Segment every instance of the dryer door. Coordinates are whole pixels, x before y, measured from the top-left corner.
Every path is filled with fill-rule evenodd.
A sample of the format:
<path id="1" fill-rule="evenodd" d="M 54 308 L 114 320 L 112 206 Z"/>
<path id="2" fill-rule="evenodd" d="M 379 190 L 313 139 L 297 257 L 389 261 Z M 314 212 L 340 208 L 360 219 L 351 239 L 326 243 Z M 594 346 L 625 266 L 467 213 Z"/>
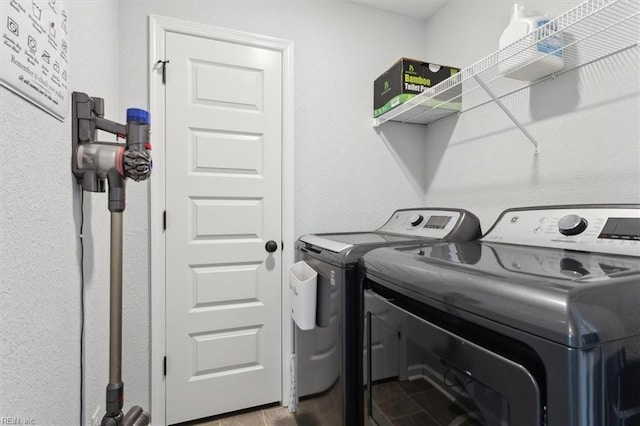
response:
<path id="1" fill-rule="evenodd" d="M 376 374 L 369 369 L 369 377 L 374 376 L 367 393 L 369 415 L 377 425 L 389 425 L 398 423 L 440 425 L 541 426 L 541 400 L 539 386 L 531 373 L 521 365 L 515 362 L 431 323 L 427 320 L 407 311 L 372 291 L 367 289 L 368 336 L 368 366 L 375 366 L 385 362 L 396 363 L 397 376 L 376 381 Z M 372 350 L 374 342 L 369 331 L 373 328 L 387 340 L 396 339 L 396 344 L 387 346 L 398 352 L 393 354 Z"/>

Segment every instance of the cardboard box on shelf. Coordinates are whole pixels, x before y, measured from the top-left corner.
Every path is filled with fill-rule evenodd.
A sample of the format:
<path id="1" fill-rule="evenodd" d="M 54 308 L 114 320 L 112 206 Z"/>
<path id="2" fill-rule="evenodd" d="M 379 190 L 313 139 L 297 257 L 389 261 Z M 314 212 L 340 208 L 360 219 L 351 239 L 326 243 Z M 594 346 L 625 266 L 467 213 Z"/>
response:
<path id="1" fill-rule="evenodd" d="M 434 86 L 459 72 L 459 68 L 434 64 L 407 58 L 400 58 L 394 65 L 374 81 L 374 119 L 411 99 L 429 88 Z M 461 111 L 461 86 L 457 85 L 436 98 L 427 100 L 424 106 L 441 108 L 451 111 Z"/>

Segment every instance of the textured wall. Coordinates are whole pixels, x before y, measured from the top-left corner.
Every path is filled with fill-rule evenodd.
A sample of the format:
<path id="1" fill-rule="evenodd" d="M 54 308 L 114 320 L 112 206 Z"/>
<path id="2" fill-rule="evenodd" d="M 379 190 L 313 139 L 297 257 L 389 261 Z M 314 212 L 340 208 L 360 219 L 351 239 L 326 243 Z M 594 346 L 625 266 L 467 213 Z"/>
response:
<path id="1" fill-rule="evenodd" d="M 80 195 L 70 170 L 71 142 L 71 120 L 61 122 L 4 88 L 0 88 L 0 327 L 0 417 L 11 416 L 32 418 L 38 425 L 71 425 L 79 423 L 80 266 L 80 248 L 78 236 L 80 219 Z M 69 15 L 70 88 L 105 98 L 107 116 L 124 120 L 124 113 L 118 109 L 118 7 L 116 2 L 83 2 L 68 0 L 64 3 Z M 99 404 L 104 411 L 104 389 L 108 380 L 108 262 L 109 220 L 105 194 L 86 194 L 85 199 L 85 274 L 86 282 L 85 397 L 87 416 L 91 415 Z"/>
<path id="2" fill-rule="evenodd" d="M 346 3 L 309 1 L 285 2 L 244 1 L 232 2 L 203 1 L 192 3 L 165 1 L 161 2 L 127 2 L 120 5 L 120 104 L 122 108 L 132 105 L 146 105 L 148 98 L 148 14 L 178 18 L 211 25 L 286 39 L 294 41 L 295 237 L 304 233 L 358 228 L 367 229 L 380 226 L 396 207 L 420 204 L 424 196 L 420 168 L 410 171 L 396 161 L 394 152 L 383 145 L 370 125 L 372 110 L 372 80 L 401 56 L 417 56 L 423 47 L 422 35 L 424 28 L 421 22 Z M 125 318 L 125 350 L 130 354 L 123 367 L 130 401 L 145 405 L 148 397 L 149 305 L 148 270 L 125 270 L 125 275 L 140 286 L 131 287 L 126 307 L 135 302 L 139 310 L 128 309 Z M 130 185 L 130 211 L 125 225 L 136 233 L 136 238 L 129 239 L 131 250 L 142 265 L 148 265 L 148 211 L 138 208 L 149 200 L 146 188 Z M 417 131 L 421 137 L 411 137 L 395 148 L 402 156 L 419 159 L 424 157 L 423 127 L 398 129 L 400 135 L 412 135 Z"/>
<path id="3" fill-rule="evenodd" d="M 147 107 L 148 91 L 148 13 L 153 13 L 293 40 L 295 45 L 296 236 L 305 232 L 377 227 L 396 206 L 417 205 L 424 197 L 422 173 L 411 152 L 425 152 L 420 138 L 410 137 L 405 144 L 384 146 L 371 127 L 371 81 L 401 56 L 419 56 L 422 46 L 423 23 L 358 6 L 331 2 L 188 2 L 131 2 L 66 0 L 70 18 L 71 88 L 105 98 L 107 117 L 122 121 L 127 106 Z M 0 88 L 1 116 L 1 257 L 1 357 L 0 416 L 27 416 L 44 425 L 77 425 L 79 409 L 80 249 L 78 238 L 80 215 L 80 194 L 70 173 L 70 121 L 60 122 L 6 90 Z M 148 184 L 129 184 L 125 220 L 123 373 L 128 403 L 149 407 Z M 85 422 L 99 405 L 103 411 L 108 365 L 108 213 L 104 194 L 85 194 L 86 359 L 85 372 Z M 422 127 L 398 128 L 396 134 L 423 135 Z M 396 158 L 408 158 L 409 167 L 398 163 Z"/>
<path id="4" fill-rule="evenodd" d="M 577 203 L 640 202 L 640 146 L 639 142 L 640 84 L 638 77 L 640 54 L 638 48 L 568 73 L 504 99 L 505 103 L 540 143 L 540 155 L 534 155 L 533 146 L 497 106 L 491 105 L 463 114 L 460 118 L 438 123 L 427 130 L 425 141 L 427 152 L 427 204 L 455 205 L 465 207 L 478 214 L 485 230 L 494 222 L 500 212 L 508 207 L 532 205 Z M 512 1 L 494 2 L 450 2 L 426 23 L 426 58 L 443 63 L 467 66 L 498 49 L 498 37 L 509 22 Z M 555 18 L 576 5 L 578 1 L 549 2 L 543 1 L 524 1 L 526 9 L 539 11 Z"/>
<path id="5" fill-rule="evenodd" d="M 248 1 L 87 2 L 67 0 L 71 25 L 71 88 L 106 98 L 107 117 L 123 120 L 127 106 L 148 107 L 147 15 L 151 13 L 288 39 L 295 42 L 295 233 L 366 229 L 378 226 L 394 208 L 424 204 L 467 207 L 479 214 L 486 229 L 501 209 L 515 205 L 552 202 L 639 201 L 637 56 L 625 55 L 561 78 L 547 87 L 518 96 L 507 102 L 541 142 L 541 154 L 534 157 L 532 147 L 495 108 L 489 107 L 431 127 L 389 123 L 378 134 L 370 127 L 372 81 L 401 55 L 464 67 L 496 49 L 498 36 L 508 21 L 510 2 L 451 2 L 426 24 L 355 5 L 329 1 L 264 2 Z M 77 425 L 79 377 L 79 194 L 69 171 L 70 122 L 61 123 L 6 90 L 0 88 L 0 211 L 1 337 L 0 416 L 28 416 L 45 425 Z M 123 373 L 127 388 L 127 402 L 149 407 L 148 184 L 129 184 L 128 209 L 125 218 L 125 316 Z M 86 410 L 89 417 L 98 404 L 104 409 L 104 388 L 107 378 L 108 213 L 104 194 L 85 196 L 85 230 L 87 295 Z M 539 9 L 555 15 L 576 4 L 572 2 L 536 2 Z M 544 102 L 552 93 L 565 102 Z"/>
<path id="6" fill-rule="evenodd" d="M 420 21 L 348 3 L 329 1 L 249 1 L 223 2 L 210 0 L 192 3 L 187 7 L 180 1 L 146 2 L 129 2 L 121 5 L 121 48 L 123 52 L 121 66 L 122 105 L 147 102 L 147 86 L 129 76 L 148 74 L 147 53 L 147 15 L 153 14 L 178 18 L 211 25 L 287 39 L 294 41 L 295 107 L 295 186 L 296 236 L 308 232 L 361 228 L 365 229 L 380 225 L 397 206 L 420 204 L 424 196 L 422 171 L 418 170 L 405 170 L 406 166 L 397 162 L 393 151 L 386 148 L 370 125 L 372 113 L 372 81 L 402 56 L 419 57 L 423 48 L 424 25 Z M 413 137 L 406 137 L 396 149 L 406 156 L 407 149 L 417 153 L 424 152 L 424 143 Z M 398 132 L 402 135 L 412 135 L 414 131 L 406 127 Z"/>

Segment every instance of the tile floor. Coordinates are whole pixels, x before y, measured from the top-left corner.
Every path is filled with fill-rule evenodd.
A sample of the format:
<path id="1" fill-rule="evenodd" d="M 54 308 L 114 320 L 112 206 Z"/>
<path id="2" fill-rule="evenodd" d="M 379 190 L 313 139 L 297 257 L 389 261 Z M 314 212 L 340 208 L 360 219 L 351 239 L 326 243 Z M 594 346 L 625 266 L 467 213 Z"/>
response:
<path id="1" fill-rule="evenodd" d="M 474 414 L 470 414 L 439 392 L 427 380 L 417 380 L 413 381 L 396 381 L 374 384 L 373 389 L 373 405 L 372 409 L 375 417 L 381 426 L 442 426 L 446 425 L 471 426 L 481 426 L 480 422 L 476 420 Z"/>
<path id="2" fill-rule="evenodd" d="M 175 426 L 332 426 L 339 425 L 341 413 L 339 409 L 341 402 L 341 393 L 337 381 L 331 388 L 321 394 L 317 394 L 312 397 L 302 398 L 298 403 L 297 410 L 295 414 L 289 412 L 287 407 L 283 407 L 278 403 L 270 405 L 214 417 L 183 423 Z"/>
<path id="3" fill-rule="evenodd" d="M 277 403 L 270 405 L 242 411 L 184 423 L 175 426 L 334 426 L 340 424 L 340 396 L 339 387 L 334 384 L 328 391 L 310 398 L 304 398 L 299 401 L 296 413 L 289 413 L 288 408 Z"/>
<path id="4" fill-rule="evenodd" d="M 375 384 L 373 388 L 373 410 L 381 426 L 439 426 L 453 424 L 464 426 L 476 426 L 481 425 L 463 411 L 457 404 L 453 403 L 433 388 L 431 384 L 423 380 L 414 381 L 393 381 Z M 300 401 L 296 414 L 289 413 L 288 408 L 277 404 L 184 423 L 176 426 L 334 426 L 339 424 L 340 420 L 338 408 L 339 404 L 339 395 L 334 389 L 320 396 Z M 365 422 L 365 426 L 369 426 L 368 417 Z"/>
<path id="5" fill-rule="evenodd" d="M 180 426 L 298 426 L 299 424 L 294 415 L 288 412 L 288 408 L 276 404 L 274 405 L 220 416 L 180 424 Z"/>
<path id="6" fill-rule="evenodd" d="M 335 411 L 319 418 L 315 414 L 311 415 L 303 409 L 299 409 L 297 413 L 289 413 L 288 408 L 277 404 L 269 406 L 203 419 L 183 423 L 174 426 L 334 426 L 340 424 L 337 417 L 338 411 Z"/>

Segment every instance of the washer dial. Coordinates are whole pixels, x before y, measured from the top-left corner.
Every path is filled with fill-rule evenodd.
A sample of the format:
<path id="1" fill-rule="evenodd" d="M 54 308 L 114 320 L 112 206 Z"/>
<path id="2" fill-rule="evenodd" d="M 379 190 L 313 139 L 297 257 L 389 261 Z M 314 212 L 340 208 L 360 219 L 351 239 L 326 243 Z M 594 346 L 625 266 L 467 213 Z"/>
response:
<path id="1" fill-rule="evenodd" d="M 568 236 L 577 235 L 584 231 L 587 227 L 588 223 L 586 219 L 578 215 L 571 214 L 562 217 L 558 222 L 559 232 L 564 235 Z"/>
<path id="2" fill-rule="evenodd" d="M 419 214 L 414 214 L 416 215 L 412 215 L 409 220 L 410 220 L 411 226 L 416 226 L 420 224 L 423 220 L 424 219 L 423 215 Z"/>

